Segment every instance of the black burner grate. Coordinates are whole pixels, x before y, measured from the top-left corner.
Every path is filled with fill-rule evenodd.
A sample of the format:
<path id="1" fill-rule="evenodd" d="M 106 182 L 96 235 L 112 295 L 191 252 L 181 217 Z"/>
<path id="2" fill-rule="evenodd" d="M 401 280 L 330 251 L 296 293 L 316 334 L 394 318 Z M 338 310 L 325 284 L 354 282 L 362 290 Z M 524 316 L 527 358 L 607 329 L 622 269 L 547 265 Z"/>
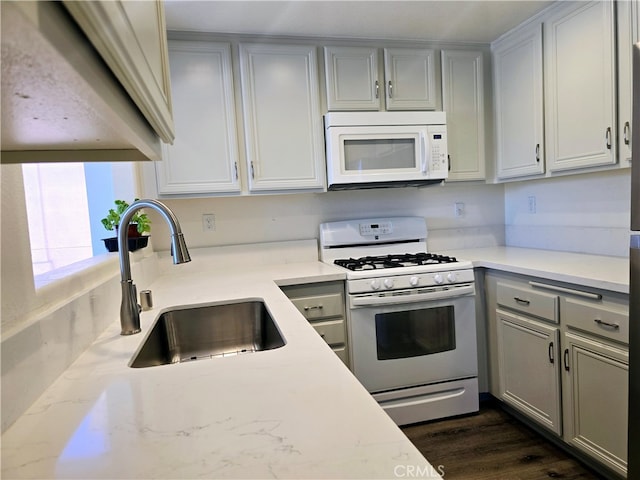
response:
<path id="1" fill-rule="evenodd" d="M 396 254 L 381 256 L 367 256 L 358 258 L 338 259 L 333 262 L 337 265 L 355 271 L 405 267 L 412 266 L 453 263 L 458 260 L 454 257 L 443 255 L 421 252 L 422 253 L 402 254 Z"/>

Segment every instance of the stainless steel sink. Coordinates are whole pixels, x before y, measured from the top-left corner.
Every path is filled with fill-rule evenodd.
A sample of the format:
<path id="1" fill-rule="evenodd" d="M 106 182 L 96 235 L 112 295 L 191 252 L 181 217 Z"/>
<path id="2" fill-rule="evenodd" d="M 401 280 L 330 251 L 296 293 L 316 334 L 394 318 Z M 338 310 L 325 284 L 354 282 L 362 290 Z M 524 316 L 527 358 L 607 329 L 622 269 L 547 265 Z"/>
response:
<path id="1" fill-rule="evenodd" d="M 177 309 L 163 313 L 155 323 L 144 343 L 129 365 L 133 368 L 140 368 L 249 353 L 279 348 L 285 345 L 285 341 L 264 303 L 258 300 L 250 300 L 234 303 Z"/>

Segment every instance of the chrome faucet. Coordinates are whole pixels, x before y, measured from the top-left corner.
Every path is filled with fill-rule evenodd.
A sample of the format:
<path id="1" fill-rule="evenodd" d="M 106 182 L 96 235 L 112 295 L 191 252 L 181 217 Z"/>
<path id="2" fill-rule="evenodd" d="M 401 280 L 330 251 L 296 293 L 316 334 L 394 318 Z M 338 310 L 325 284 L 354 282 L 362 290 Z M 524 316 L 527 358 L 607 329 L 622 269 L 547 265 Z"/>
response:
<path id="1" fill-rule="evenodd" d="M 121 335 L 132 335 L 140 332 L 140 309 L 137 302 L 136 288 L 132 280 L 128 244 L 128 228 L 118 228 L 118 246 L 120 263 L 122 298 L 120 313 L 121 323 Z M 127 226 L 136 211 L 143 208 L 150 208 L 159 212 L 169 225 L 171 236 L 173 263 L 178 264 L 189 262 L 191 259 L 177 219 L 173 212 L 161 202 L 148 199 L 134 201 L 121 215 L 120 225 Z"/>

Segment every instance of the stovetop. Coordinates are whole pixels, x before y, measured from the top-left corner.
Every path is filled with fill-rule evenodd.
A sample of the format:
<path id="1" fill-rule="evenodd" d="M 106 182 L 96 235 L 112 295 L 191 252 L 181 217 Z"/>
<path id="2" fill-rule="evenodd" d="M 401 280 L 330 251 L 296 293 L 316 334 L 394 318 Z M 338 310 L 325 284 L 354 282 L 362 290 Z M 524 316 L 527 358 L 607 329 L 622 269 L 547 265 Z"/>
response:
<path id="1" fill-rule="evenodd" d="M 372 256 L 367 256 L 356 258 L 347 258 L 334 260 L 335 264 L 353 271 L 377 270 L 418 266 L 448 264 L 458 262 L 455 257 L 424 252 L 413 253 L 395 254 Z"/>

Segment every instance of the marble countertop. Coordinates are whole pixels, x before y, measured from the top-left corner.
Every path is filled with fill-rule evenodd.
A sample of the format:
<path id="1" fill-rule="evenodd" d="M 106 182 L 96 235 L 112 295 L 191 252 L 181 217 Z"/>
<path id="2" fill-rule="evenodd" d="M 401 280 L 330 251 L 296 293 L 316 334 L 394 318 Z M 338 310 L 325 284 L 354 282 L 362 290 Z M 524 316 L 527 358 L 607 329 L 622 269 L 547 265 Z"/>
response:
<path id="1" fill-rule="evenodd" d="M 122 338 L 117 319 L 2 436 L 2 478 L 394 478 L 418 471 L 439 479 L 437 472 L 403 434 L 285 296 L 277 286 L 345 279 L 342 269 L 314 261 L 276 265 L 260 265 L 242 274 L 229 267 L 215 271 L 198 262 L 168 268 L 151 286 L 155 308 L 141 314 L 142 334 Z M 128 364 L 159 314 L 174 306 L 223 303 L 243 299 L 263 299 L 287 342 L 283 348 L 233 357 L 138 369 L 129 368 Z M 628 293 L 628 259 L 507 247 L 454 250 L 446 253 L 472 261 L 476 267 L 491 268 Z"/>
<path id="2" fill-rule="evenodd" d="M 180 265 L 151 284 L 155 308 L 141 314 L 142 334 L 125 337 L 119 335 L 120 325 L 116 320 L 2 437 L 2 478 L 394 478 L 411 468 L 432 472 L 431 466 L 306 321 L 273 281 L 283 284 L 342 279 L 345 275 L 336 267 L 312 262 L 277 266 L 263 266 L 245 274 L 214 275 L 210 271 L 180 270 Z M 282 348 L 245 355 L 139 369 L 127 366 L 158 314 L 172 306 L 219 303 L 248 298 L 264 300 L 287 342 Z"/>
<path id="3" fill-rule="evenodd" d="M 488 247 L 441 252 L 463 259 L 472 261 L 474 266 L 500 270 L 525 275 L 541 277 L 548 279 L 622 293 L 629 293 L 629 258 L 605 256 L 556 251 L 511 247 Z"/>

